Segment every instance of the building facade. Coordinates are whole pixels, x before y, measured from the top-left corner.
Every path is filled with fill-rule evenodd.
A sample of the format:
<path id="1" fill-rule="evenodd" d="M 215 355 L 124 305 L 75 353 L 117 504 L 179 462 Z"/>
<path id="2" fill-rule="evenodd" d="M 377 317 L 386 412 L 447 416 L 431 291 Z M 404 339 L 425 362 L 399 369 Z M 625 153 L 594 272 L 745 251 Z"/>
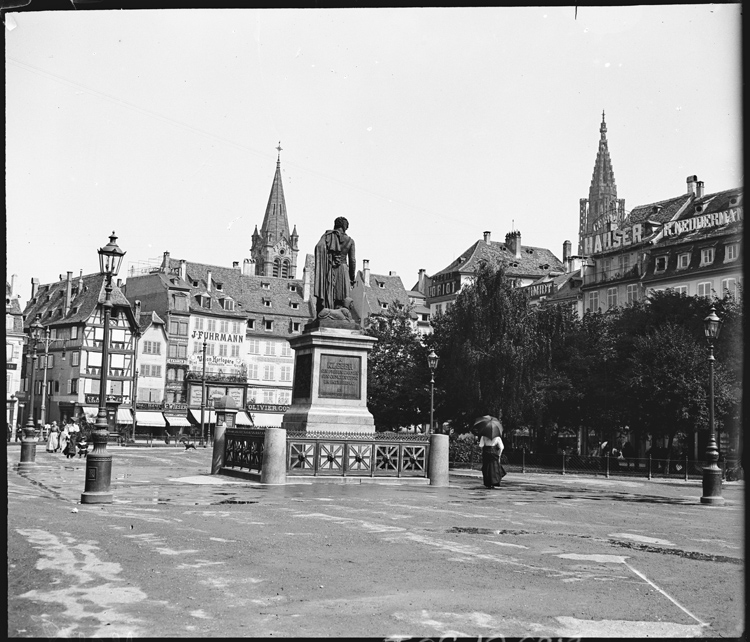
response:
<path id="1" fill-rule="evenodd" d="M 24 331 L 23 316 L 19 301 L 19 295 L 15 293 L 16 281 L 16 275 L 12 275 L 10 283 L 6 282 L 6 325 L 5 329 L 6 351 L 6 421 L 12 433 L 16 431 L 18 426 L 25 424 L 24 417 L 19 407 L 19 399 L 22 388 L 22 372 L 25 338 Z M 10 439 L 16 436 L 11 434 Z"/>

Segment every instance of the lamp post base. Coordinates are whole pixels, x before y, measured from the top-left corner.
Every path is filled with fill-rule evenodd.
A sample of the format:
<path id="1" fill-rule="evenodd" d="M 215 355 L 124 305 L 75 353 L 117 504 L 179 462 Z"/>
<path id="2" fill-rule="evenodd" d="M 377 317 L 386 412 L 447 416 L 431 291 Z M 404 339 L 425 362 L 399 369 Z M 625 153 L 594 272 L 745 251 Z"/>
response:
<path id="1" fill-rule="evenodd" d="M 723 505 L 725 501 L 721 494 L 722 492 L 722 472 L 714 462 L 713 464 L 703 469 L 703 495 L 700 499 L 701 504 L 719 505 Z"/>
<path id="2" fill-rule="evenodd" d="M 36 470 L 38 467 L 35 461 L 22 461 L 17 464 L 17 472 L 28 472 L 32 470 Z"/>
<path id="3" fill-rule="evenodd" d="M 111 504 L 113 501 L 113 494 L 110 492 L 84 491 L 81 496 L 80 504 Z"/>

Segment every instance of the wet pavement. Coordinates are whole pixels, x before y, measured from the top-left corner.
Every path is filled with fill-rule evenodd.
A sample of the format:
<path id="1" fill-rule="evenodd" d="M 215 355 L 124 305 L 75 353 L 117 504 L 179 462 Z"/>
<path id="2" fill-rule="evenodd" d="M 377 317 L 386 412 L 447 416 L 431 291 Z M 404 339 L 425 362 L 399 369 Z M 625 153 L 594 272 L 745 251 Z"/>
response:
<path id="1" fill-rule="evenodd" d="M 326 483 L 295 477 L 286 486 L 271 487 L 231 477 L 209 475 L 211 449 L 113 447 L 112 505 L 79 505 L 86 462 L 37 449 L 37 468 L 27 474 L 15 472 L 20 450 L 8 447 L 8 637 L 140 636 L 359 636 L 400 638 L 449 635 L 526 637 L 737 637 L 744 629 L 744 482 L 724 484 L 725 506 L 700 505 L 701 481 L 658 481 L 536 474 L 508 474 L 499 490 L 484 489 L 479 472 L 452 472 L 448 488 L 438 488 L 406 480 L 377 483 Z"/>

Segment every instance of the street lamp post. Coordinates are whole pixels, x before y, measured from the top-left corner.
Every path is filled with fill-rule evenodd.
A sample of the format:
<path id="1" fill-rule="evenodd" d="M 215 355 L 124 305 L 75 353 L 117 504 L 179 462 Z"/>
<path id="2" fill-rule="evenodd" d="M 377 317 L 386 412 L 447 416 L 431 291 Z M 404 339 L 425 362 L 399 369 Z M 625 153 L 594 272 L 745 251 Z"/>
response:
<path id="1" fill-rule="evenodd" d="M 716 313 L 713 303 L 708 316 L 704 320 L 704 331 L 709 348 L 709 425 L 710 433 L 705 458 L 708 463 L 703 469 L 703 495 L 700 499 L 701 503 L 716 505 L 725 504 L 722 495 L 722 474 L 717 464 L 719 456 L 716 439 L 714 411 L 714 345 L 719 336 L 722 322 Z"/>
<path id="2" fill-rule="evenodd" d="M 102 357 L 99 391 L 99 405 L 97 417 L 92 437 L 93 449 L 86 458 L 86 468 L 85 487 L 81 497 L 81 504 L 112 503 L 113 499 L 110 489 L 112 460 L 112 455 L 107 451 L 108 427 L 106 406 L 107 380 L 109 365 L 109 357 L 110 313 L 113 305 L 111 299 L 112 279 L 118 272 L 125 253 L 116 244 L 117 238 L 113 232 L 107 245 L 99 250 L 100 272 L 105 278 L 105 299 L 102 304 L 103 316 L 103 334 Z"/>
<path id="3" fill-rule="evenodd" d="M 430 425 L 427 434 L 431 433 L 433 429 L 434 403 L 434 373 L 438 363 L 438 356 L 432 349 L 427 358 L 429 367 L 431 372 L 430 393 L 431 391 L 430 408 Z"/>
<path id="4" fill-rule="evenodd" d="M 206 387 L 206 358 L 207 342 L 205 337 L 202 344 L 202 368 L 201 391 L 201 443 L 204 448 L 208 446 L 206 444 L 205 423 Z"/>
<path id="5" fill-rule="evenodd" d="M 44 354 L 43 381 L 41 395 L 40 422 L 43 427 L 46 423 L 46 409 L 47 387 L 47 375 L 49 354 L 50 334 L 50 328 L 48 326 L 44 328 L 44 344 L 45 350 Z"/>
<path id="6" fill-rule="evenodd" d="M 28 414 L 21 445 L 20 460 L 18 466 L 18 471 L 30 470 L 36 465 L 35 460 L 37 442 L 34 418 L 35 394 L 35 373 L 37 357 L 37 344 L 43 332 L 43 327 L 37 318 L 29 327 L 29 345 L 31 349 L 30 358 L 30 376 Z"/>

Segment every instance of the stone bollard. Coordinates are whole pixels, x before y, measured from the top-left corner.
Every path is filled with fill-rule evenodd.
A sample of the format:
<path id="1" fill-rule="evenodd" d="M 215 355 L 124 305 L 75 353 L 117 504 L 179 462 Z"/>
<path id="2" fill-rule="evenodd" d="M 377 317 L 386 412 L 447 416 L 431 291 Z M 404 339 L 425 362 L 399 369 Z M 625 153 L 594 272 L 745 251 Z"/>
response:
<path id="1" fill-rule="evenodd" d="M 282 485 L 286 483 L 286 429 L 282 428 L 272 428 L 270 427 L 265 429 L 265 437 L 262 461 L 261 474 L 261 483 L 273 485 Z M 218 430 L 216 437 L 218 440 Z"/>
<path id="2" fill-rule="evenodd" d="M 448 435 L 440 434 L 432 434 L 430 437 L 430 452 L 429 457 L 428 472 L 430 480 L 430 485 L 439 486 L 449 486 L 449 439 Z"/>
<path id="3" fill-rule="evenodd" d="M 226 424 L 222 423 L 216 426 L 213 448 L 212 463 L 211 474 L 217 474 L 223 466 L 225 461 L 225 446 L 226 438 L 225 439 Z"/>

